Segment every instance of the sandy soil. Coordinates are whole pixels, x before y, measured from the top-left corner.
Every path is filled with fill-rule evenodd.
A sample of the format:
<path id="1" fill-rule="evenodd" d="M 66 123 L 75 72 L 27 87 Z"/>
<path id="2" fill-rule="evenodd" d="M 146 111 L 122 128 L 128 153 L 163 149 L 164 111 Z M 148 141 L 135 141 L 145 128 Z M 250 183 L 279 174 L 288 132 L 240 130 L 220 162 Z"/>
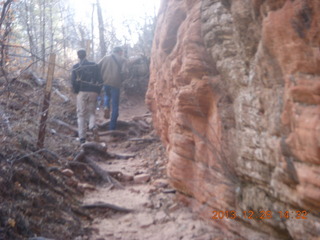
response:
<path id="1" fill-rule="evenodd" d="M 165 240 L 192 239 L 199 240 L 222 239 L 218 231 L 215 231 L 209 223 L 199 219 L 185 206 L 176 201 L 176 194 L 169 184 L 166 174 L 166 167 L 167 159 L 164 148 L 159 140 L 149 143 L 133 143 L 129 141 L 119 141 L 109 138 L 103 138 L 99 140 L 108 144 L 108 151 L 123 154 L 136 154 L 136 156 L 127 160 L 117 160 L 113 159 L 106 162 L 100 162 L 99 166 L 104 169 L 110 171 L 119 171 L 129 176 L 133 176 L 136 178 L 144 174 L 150 177 L 150 179 L 141 183 L 137 180 L 130 181 L 124 184 L 124 189 L 113 189 L 109 190 L 107 186 L 98 186 L 95 191 L 86 192 L 83 203 L 93 203 L 101 201 L 113 204 L 133 210 L 131 213 L 119 213 L 115 212 L 106 216 L 102 215 L 94 219 L 88 227 L 93 229 L 92 240 L 142 240 L 146 239 L 151 240 Z M 120 111 L 120 120 L 128 120 L 134 117 L 148 114 L 148 111 L 142 99 L 122 105 Z M 98 122 L 106 121 L 102 118 L 102 111 L 100 109 Z M 150 132 L 148 137 L 155 137 L 154 133 Z"/>

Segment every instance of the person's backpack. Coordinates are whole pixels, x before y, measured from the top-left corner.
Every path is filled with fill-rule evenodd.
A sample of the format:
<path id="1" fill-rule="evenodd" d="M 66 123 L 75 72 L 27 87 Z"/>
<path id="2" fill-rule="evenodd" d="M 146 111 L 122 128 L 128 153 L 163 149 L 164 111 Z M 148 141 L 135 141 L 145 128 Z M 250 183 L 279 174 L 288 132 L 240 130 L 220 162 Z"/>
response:
<path id="1" fill-rule="evenodd" d="M 76 70 L 75 68 L 76 77 L 76 81 L 80 83 L 80 82 L 83 83 L 97 86 L 102 84 L 99 81 L 98 72 L 99 74 L 99 68 L 97 64 L 93 64 L 89 65 L 80 65 Z"/>

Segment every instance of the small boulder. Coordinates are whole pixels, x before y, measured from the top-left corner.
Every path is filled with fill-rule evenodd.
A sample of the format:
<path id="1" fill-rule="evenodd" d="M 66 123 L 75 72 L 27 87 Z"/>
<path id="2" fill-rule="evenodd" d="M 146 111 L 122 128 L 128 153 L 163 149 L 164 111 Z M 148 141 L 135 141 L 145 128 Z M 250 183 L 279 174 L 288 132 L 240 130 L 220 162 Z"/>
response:
<path id="1" fill-rule="evenodd" d="M 74 176 L 74 172 L 70 169 L 64 169 L 63 171 L 62 169 L 62 174 L 63 174 L 68 177 L 70 177 Z"/>
<path id="2" fill-rule="evenodd" d="M 158 188 L 165 188 L 169 186 L 169 181 L 166 179 L 158 179 L 153 182 L 153 186 L 157 187 Z"/>
<path id="3" fill-rule="evenodd" d="M 78 186 L 79 189 L 84 191 L 87 190 L 95 190 L 96 189 L 95 186 L 94 186 L 90 184 L 84 183 L 79 183 Z"/>
<path id="4" fill-rule="evenodd" d="M 149 181 L 151 177 L 149 174 L 142 174 L 134 176 L 134 182 L 140 184 L 145 183 Z"/>

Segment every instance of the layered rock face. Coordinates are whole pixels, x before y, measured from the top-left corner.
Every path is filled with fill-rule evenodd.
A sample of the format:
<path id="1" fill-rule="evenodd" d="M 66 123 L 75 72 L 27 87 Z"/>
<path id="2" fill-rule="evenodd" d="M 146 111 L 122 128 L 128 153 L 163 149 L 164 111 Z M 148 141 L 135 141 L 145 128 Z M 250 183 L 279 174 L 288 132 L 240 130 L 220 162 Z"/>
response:
<path id="1" fill-rule="evenodd" d="M 154 124 L 167 148 L 169 159 L 167 170 L 172 184 L 181 194 L 181 199 L 185 201 L 199 214 L 224 231 L 227 239 L 316 239 L 320 234 L 320 0 L 163 0 L 159 15 L 152 55 L 151 74 L 147 96 L 147 102 L 153 113 Z M 239 216 L 235 219 L 225 213 L 232 210 Z M 212 211 L 225 211 L 214 220 Z"/>

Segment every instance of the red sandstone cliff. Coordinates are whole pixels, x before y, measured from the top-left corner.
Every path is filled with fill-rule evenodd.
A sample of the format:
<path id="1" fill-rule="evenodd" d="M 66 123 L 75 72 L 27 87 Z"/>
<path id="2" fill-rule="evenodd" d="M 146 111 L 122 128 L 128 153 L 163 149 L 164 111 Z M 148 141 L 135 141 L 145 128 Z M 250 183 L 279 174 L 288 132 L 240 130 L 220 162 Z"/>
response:
<path id="1" fill-rule="evenodd" d="M 152 111 L 156 129 L 166 145 L 169 157 L 168 174 L 174 187 L 178 189 L 182 197 L 197 212 L 209 220 L 214 210 L 235 210 L 240 217 L 236 220 L 223 218 L 209 221 L 224 230 L 230 239 L 317 239 L 320 235 L 320 17 L 320 0 L 163 0 L 159 15 L 152 55 L 151 78 L 147 95 L 147 103 Z M 269 219 L 256 220 L 243 217 L 243 210 L 256 212 L 270 210 L 273 216 Z M 295 219 L 296 211 L 309 211 L 305 219 Z M 289 211 L 290 218 L 280 217 L 279 211 Z"/>

